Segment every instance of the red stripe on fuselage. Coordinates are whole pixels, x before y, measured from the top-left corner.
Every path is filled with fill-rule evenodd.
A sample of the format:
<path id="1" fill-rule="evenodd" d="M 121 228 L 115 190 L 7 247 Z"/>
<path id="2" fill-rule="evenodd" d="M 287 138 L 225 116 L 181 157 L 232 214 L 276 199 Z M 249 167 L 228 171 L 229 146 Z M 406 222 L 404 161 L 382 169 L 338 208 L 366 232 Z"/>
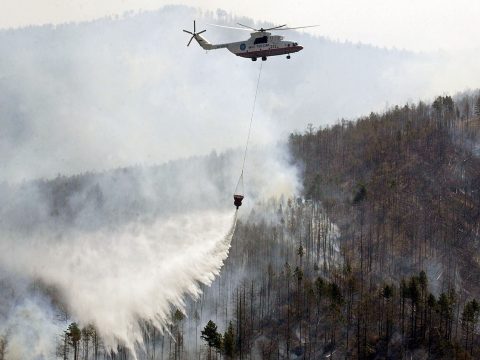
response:
<path id="1" fill-rule="evenodd" d="M 290 47 L 286 47 L 273 49 L 254 51 L 248 51 L 235 54 L 238 56 L 248 58 L 256 58 L 280 55 L 283 55 L 291 53 L 297 52 L 303 49 L 303 47 L 301 46 L 294 46 Z"/>

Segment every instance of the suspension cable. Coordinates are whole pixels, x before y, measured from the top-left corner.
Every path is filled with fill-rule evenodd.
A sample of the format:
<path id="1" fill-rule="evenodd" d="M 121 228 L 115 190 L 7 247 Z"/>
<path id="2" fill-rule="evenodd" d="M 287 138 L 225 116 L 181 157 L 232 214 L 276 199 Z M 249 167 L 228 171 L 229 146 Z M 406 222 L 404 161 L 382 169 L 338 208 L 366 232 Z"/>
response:
<path id="1" fill-rule="evenodd" d="M 243 178 L 243 174 L 245 165 L 246 157 L 249 144 L 252 126 L 253 119 L 255 110 L 257 97 L 259 86 L 261 75 L 263 63 L 263 60 L 260 64 L 259 74 L 258 75 L 255 93 L 253 105 L 251 115 L 248 133 L 243 160 L 242 169 L 240 178 Z"/>

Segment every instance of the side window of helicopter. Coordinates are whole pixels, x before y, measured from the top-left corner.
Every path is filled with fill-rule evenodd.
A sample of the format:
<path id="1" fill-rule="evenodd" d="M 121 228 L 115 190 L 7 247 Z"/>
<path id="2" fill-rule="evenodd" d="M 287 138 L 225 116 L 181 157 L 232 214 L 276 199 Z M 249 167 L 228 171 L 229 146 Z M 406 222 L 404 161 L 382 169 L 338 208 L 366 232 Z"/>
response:
<path id="1" fill-rule="evenodd" d="M 254 40 L 254 44 L 256 45 L 257 44 L 263 44 L 268 42 L 268 36 L 262 36 L 264 37 L 259 37 Z"/>

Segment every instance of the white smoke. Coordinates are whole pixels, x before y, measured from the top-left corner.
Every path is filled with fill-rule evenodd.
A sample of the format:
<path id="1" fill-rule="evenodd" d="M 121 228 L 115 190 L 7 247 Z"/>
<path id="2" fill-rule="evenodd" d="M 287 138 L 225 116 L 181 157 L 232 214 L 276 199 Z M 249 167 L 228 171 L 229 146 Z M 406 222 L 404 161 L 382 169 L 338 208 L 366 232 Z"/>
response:
<path id="1" fill-rule="evenodd" d="M 109 348 L 115 348 L 118 341 L 133 350 L 135 342 L 142 342 L 141 330 L 138 323 L 140 319 L 150 321 L 161 330 L 168 322 L 172 305 L 182 310 L 186 294 L 195 297 L 200 293 L 199 283 L 209 285 L 219 271 L 228 252 L 235 222 L 231 213 L 210 211 L 179 215 L 148 224 L 133 224 L 109 231 L 96 231 L 92 233 L 65 232 L 32 238 L 26 243 L 15 237 L 3 238 L 0 247 L 0 262 L 4 270 L 31 279 L 37 278 L 58 289 L 63 301 L 67 304 L 73 318 L 84 325 L 93 323 Z M 40 336 L 41 332 L 34 329 L 38 324 L 50 326 L 49 315 L 39 310 L 44 308 L 28 300 L 11 312 L 9 331 L 23 336 L 16 336 L 7 344 L 20 348 L 27 344 L 36 344 L 43 349 L 46 336 Z M 43 340 L 39 343 L 33 339 L 23 339 L 30 332 Z M 57 338 L 48 330 L 49 344 Z M 30 326 L 23 327 L 27 317 Z M 68 241 L 59 241 L 59 238 L 68 238 Z"/>
<path id="2" fill-rule="evenodd" d="M 135 164 L 150 164 L 242 146 L 245 140 L 260 63 L 237 57 L 224 49 L 206 52 L 194 41 L 186 48 L 189 37 L 182 29 L 192 30 L 192 20 L 197 18 L 197 29 L 208 29 L 204 35 L 213 43 L 248 39 L 248 33 L 207 26 L 213 22 L 229 25 L 238 21 L 253 25 L 250 19 L 237 19 L 225 12 L 201 13 L 190 8 L 174 6 L 117 19 L 102 19 L 87 23 L 25 28 L 12 31 L 0 31 L 0 180 L 12 181 L 106 169 Z M 263 67 L 251 143 L 265 144 L 286 136 L 293 130 L 304 130 L 308 123 L 327 125 L 341 118 L 351 118 L 385 108 L 386 104 L 401 104 L 411 100 L 430 98 L 442 92 L 454 92 L 478 85 L 479 63 L 474 56 L 448 56 L 440 54 L 418 54 L 349 43 L 340 43 L 291 31 L 282 33 L 287 40 L 297 41 L 305 47 L 288 61 L 282 56 L 268 58 Z"/>
<path id="3" fill-rule="evenodd" d="M 185 298 L 199 296 L 201 284 L 209 285 L 219 272 L 228 253 L 236 221 L 232 195 L 242 158 L 242 151 L 231 152 L 173 162 L 158 167 L 121 169 L 101 174 L 90 174 L 22 184 L 0 186 L 0 199 L 5 205 L 0 211 L 0 271 L 6 282 L 0 285 L 3 306 L 0 310 L 0 319 L 4 319 L 0 334 L 7 339 L 7 359 L 51 358 L 56 344 L 70 322 L 75 320 L 81 326 L 94 325 L 107 348 L 115 349 L 119 343 L 133 351 L 143 342 L 141 322 L 148 321 L 159 329 L 165 329 L 175 308 L 183 311 Z M 281 146 L 263 149 L 252 149 L 246 170 L 246 198 L 240 212 L 247 212 L 256 199 L 272 193 L 290 194 L 299 190 L 296 170 L 288 165 Z M 28 290 L 37 282 L 47 288 L 47 292 Z M 69 314 L 68 320 L 58 321 L 63 309 Z M 38 349 L 33 353 L 23 350 L 29 348 Z M 7 297 L 9 287 L 14 293 Z"/>
<path id="4" fill-rule="evenodd" d="M 38 359 L 50 359 L 55 357 L 55 340 L 63 330 L 61 321 L 56 320 L 56 315 L 49 303 L 46 299 L 23 292 L 16 303 L 9 310 L 8 316 L 4 321 L 0 323 L 0 334 L 4 335 L 8 340 L 6 351 L 6 359 L 13 360 Z"/>

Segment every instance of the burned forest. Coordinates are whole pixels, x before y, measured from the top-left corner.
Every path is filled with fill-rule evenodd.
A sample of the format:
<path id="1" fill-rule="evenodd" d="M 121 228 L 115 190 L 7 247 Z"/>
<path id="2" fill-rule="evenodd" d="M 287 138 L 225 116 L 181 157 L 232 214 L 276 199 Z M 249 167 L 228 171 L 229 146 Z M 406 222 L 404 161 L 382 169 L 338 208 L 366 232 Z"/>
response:
<path id="1" fill-rule="evenodd" d="M 472 93 L 455 96 L 439 96 L 430 104 L 422 102 L 394 107 L 380 114 L 374 113 L 353 121 L 342 120 L 333 126 L 318 129 L 311 125 L 302 133 L 292 133 L 288 140 L 291 162 L 301 170 L 304 192 L 295 196 L 280 196 L 257 201 L 253 207 L 241 209 L 228 256 L 218 276 L 210 286 L 201 285 L 201 295 L 196 299 L 187 298 L 183 311 L 171 306 L 168 325 L 160 330 L 150 322 L 141 320 L 142 338 L 137 344 L 136 357 L 143 359 L 464 359 L 480 358 L 479 317 L 480 280 L 479 241 L 480 200 L 480 97 Z M 57 337 L 57 357 L 63 359 L 133 359 L 131 351 L 121 345 L 116 349 L 106 347 L 93 325 L 75 323 L 65 310 L 64 329 Z M 219 171 L 225 162 L 223 157 L 209 156 L 209 166 Z"/>

